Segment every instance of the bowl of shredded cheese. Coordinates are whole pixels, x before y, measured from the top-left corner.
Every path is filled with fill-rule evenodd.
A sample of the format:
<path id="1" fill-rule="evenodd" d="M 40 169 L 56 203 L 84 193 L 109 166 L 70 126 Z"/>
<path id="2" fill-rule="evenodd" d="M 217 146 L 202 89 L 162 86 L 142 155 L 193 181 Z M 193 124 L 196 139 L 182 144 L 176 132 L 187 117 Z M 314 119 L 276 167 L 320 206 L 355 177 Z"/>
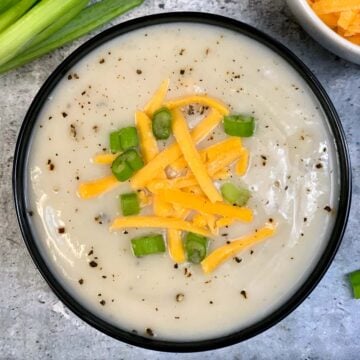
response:
<path id="1" fill-rule="evenodd" d="M 294 15 L 305 30 L 318 42 L 324 47 L 335 54 L 349 61 L 360 64 L 360 0 L 288 0 L 287 2 Z"/>

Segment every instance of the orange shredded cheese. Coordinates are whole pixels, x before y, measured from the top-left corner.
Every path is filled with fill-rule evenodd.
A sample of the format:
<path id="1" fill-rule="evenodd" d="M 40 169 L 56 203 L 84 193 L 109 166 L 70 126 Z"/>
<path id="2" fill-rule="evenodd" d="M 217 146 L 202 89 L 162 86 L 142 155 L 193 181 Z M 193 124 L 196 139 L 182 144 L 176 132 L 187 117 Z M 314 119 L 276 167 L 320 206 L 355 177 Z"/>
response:
<path id="1" fill-rule="evenodd" d="M 159 109 L 162 105 L 166 96 L 169 87 L 170 81 L 169 79 L 165 79 L 161 84 L 157 90 L 154 95 L 148 103 L 144 108 L 144 112 L 151 118 L 154 112 Z"/>
<path id="2" fill-rule="evenodd" d="M 223 115 L 228 115 L 229 111 L 227 107 L 220 101 L 206 95 L 190 95 L 192 96 L 187 96 L 165 102 L 164 105 L 170 109 L 173 109 L 186 106 L 195 103 L 202 105 L 208 106 L 214 109 L 215 109 Z"/>
<path id="3" fill-rule="evenodd" d="M 355 36 L 360 35 L 360 0 L 319 0 L 317 1 L 308 2 L 310 6 L 321 20 L 330 28 L 346 39 L 355 44 L 358 44 L 357 39 L 352 37 Z"/>
<path id="4" fill-rule="evenodd" d="M 78 188 L 78 195 L 83 199 L 87 199 L 98 196 L 105 192 L 110 190 L 120 184 L 118 180 L 112 175 L 98 179 L 86 182 L 80 184 Z"/>
<path id="5" fill-rule="evenodd" d="M 249 159 L 249 152 L 246 148 L 242 148 L 240 155 L 240 158 L 236 164 L 235 169 L 236 174 L 240 176 L 241 176 L 245 175 L 248 167 Z"/>
<path id="6" fill-rule="evenodd" d="M 158 155 L 142 168 L 132 177 L 130 182 L 133 188 L 136 189 L 144 187 L 149 181 L 153 179 L 163 170 L 170 164 L 181 156 L 181 151 L 177 143 L 174 143 L 158 154 Z M 214 110 L 205 118 L 192 130 L 191 134 L 192 140 L 196 143 L 200 142 L 204 137 L 216 127 L 222 118 L 221 114 L 218 111 Z"/>
<path id="7" fill-rule="evenodd" d="M 173 133 L 176 139 L 186 161 L 194 176 L 198 182 L 199 186 L 211 202 L 222 201 L 222 197 L 218 191 L 215 187 L 199 154 L 191 137 L 186 121 L 183 116 L 180 110 L 176 109 L 173 112 Z"/>
<path id="8" fill-rule="evenodd" d="M 263 228 L 257 230 L 257 231 L 242 237 L 216 249 L 207 256 L 201 263 L 202 268 L 205 273 L 209 273 L 213 271 L 222 263 L 250 246 L 252 246 L 274 235 L 276 230 L 275 226 L 270 224 L 266 224 Z"/>
<path id="9" fill-rule="evenodd" d="M 161 228 L 181 230 L 195 233 L 206 236 L 210 236 L 209 232 L 201 228 L 197 227 L 193 225 L 189 222 L 181 219 L 175 218 L 155 216 L 128 216 L 126 217 L 117 217 L 113 222 L 110 228 L 112 230 L 135 227 L 138 228 Z"/>
<path id="10" fill-rule="evenodd" d="M 143 112 L 137 111 L 135 115 L 135 121 L 138 132 L 141 151 L 144 159 L 145 163 L 147 163 L 153 159 L 159 152 L 157 142 L 153 135 L 152 128 L 152 123 L 150 118 Z"/>
<path id="11" fill-rule="evenodd" d="M 93 163 L 97 164 L 106 165 L 112 164 L 112 163 L 116 158 L 119 154 L 120 153 L 115 154 L 111 153 L 101 153 L 103 154 L 98 154 L 92 159 Z"/>
<path id="12" fill-rule="evenodd" d="M 185 208 L 190 209 L 209 214 L 218 215 L 225 217 L 230 217 L 245 222 L 251 222 L 253 218 L 253 214 L 252 210 L 244 207 L 239 207 L 230 205 L 220 202 L 213 203 L 206 199 L 205 197 L 188 193 L 178 190 L 173 190 L 165 189 L 158 192 L 158 196 L 165 201 L 173 204 L 177 204 Z"/>

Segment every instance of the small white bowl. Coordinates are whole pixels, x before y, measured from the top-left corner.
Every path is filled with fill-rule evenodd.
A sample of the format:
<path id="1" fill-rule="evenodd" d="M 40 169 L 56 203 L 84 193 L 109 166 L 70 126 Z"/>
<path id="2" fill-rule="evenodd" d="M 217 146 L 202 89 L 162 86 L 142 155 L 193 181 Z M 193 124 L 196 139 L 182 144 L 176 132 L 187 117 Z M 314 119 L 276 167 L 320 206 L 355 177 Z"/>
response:
<path id="1" fill-rule="evenodd" d="M 305 30 L 318 42 L 323 46 L 335 54 L 347 60 L 360 65 L 360 46 L 352 43 L 339 35 L 325 24 L 320 19 L 305 0 L 287 0 L 287 3 L 294 15 Z"/>

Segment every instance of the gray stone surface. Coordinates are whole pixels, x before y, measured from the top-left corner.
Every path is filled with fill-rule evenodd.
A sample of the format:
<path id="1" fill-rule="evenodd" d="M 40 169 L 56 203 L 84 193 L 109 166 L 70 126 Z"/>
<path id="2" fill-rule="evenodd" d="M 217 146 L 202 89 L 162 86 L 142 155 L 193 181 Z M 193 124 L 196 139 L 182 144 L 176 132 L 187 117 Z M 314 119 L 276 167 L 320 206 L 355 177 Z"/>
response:
<path id="1" fill-rule="evenodd" d="M 34 266 L 21 238 L 15 215 L 11 185 L 11 171 L 16 137 L 28 106 L 41 85 L 58 64 L 85 39 L 63 48 L 18 70 L 0 77 L 0 271 L 0 359 L 161 359 L 360 359 L 360 301 L 353 300 L 345 276 L 349 272 L 360 268 L 360 241 L 359 237 L 360 199 L 360 145 L 359 141 L 360 119 L 360 67 L 346 62 L 329 53 L 312 40 L 297 24 L 282 0 L 149 0 L 141 7 L 121 18 L 117 22 L 144 15 L 161 12 L 187 10 L 211 12 L 233 17 L 253 25 L 269 34 L 287 46 L 306 63 L 320 80 L 332 99 L 341 117 L 349 145 L 353 170 L 353 204 L 347 230 L 341 247 L 332 266 L 314 292 L 297 310 L 276 326 L 257 337 L 237 345 L 216 351 L 198 354 L 172 355 L 143 350 L 120 343 L 93 329 L 67 310 L 53 294 Z"/>

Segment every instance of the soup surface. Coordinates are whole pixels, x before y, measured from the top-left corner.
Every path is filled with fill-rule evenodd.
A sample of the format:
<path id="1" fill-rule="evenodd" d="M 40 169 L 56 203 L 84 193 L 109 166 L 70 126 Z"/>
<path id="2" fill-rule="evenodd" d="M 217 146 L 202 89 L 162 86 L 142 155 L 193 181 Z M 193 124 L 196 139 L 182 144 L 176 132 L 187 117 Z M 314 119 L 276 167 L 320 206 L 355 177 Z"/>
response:
<path id="1" fill-rule="evenodd" d="M 28 169 L 29 197 L 28 201 L 29 215 L 38 244 L 49 266 L 66 289 L 84 306 L 106 320 L 124 329 L 143 335 L 178 341 L 211 338 L 244 328 L 262 318 L 286 301 L 303 282 L 320 256 L 332 226 L 337 196 L 335 149 L 322 112 L 314 95 L 297 73 L 275 53 L 253 40 L 233 32 L 213 26 L 180 23 L 148 27 L 119 37 L 105 44 L 84 58 L 67 74 L 50 96 L 39 117 L 31 142 Z M 161 82 L 166 78 L 170 79 L 169 99 L 190 94 L 208 94 L 223 101 L 233 113 L 252 114 L 256 120 L 255 136 L 241 140 L 251 154 L 247 173 L 242 178 L 233 174 L 232 181 L 248 188 L 252 195 L 247 205 L 254 211 L 254 220 L 249 223 L 236 223 L 220 230 L 219 236 L 212 236 L 210 251 L 271 221 L 277 224 L 276 234 L 267 240 L 240 253 L 209 274 L 204 274 L 199 265 L 186 263 L 175 265 L 167 253 L 136 258 L 131 251 L 130 238 L 149 233 L 149 229 L 129 229 L 110 232 L 109 226 L 114 218 L 120 215 L 118 195 L 131 190 L 128 181 L 101 196 L 87 200 L 79 198 L 76 191 L 81 182 L 112 174 L 108 166 L 94 164 L 91 159 L 96 154 L 109 149 L 109 133 L 123 126 L 134 125 L 134 113 L 146 104 Z M 200 145 L 200 149 L 226 137 L 220 124 Z M 197 110 L 186 117 L 191 128 L 202 116 Z M 144 209 L 143 215 L 152 211 Z"/>

